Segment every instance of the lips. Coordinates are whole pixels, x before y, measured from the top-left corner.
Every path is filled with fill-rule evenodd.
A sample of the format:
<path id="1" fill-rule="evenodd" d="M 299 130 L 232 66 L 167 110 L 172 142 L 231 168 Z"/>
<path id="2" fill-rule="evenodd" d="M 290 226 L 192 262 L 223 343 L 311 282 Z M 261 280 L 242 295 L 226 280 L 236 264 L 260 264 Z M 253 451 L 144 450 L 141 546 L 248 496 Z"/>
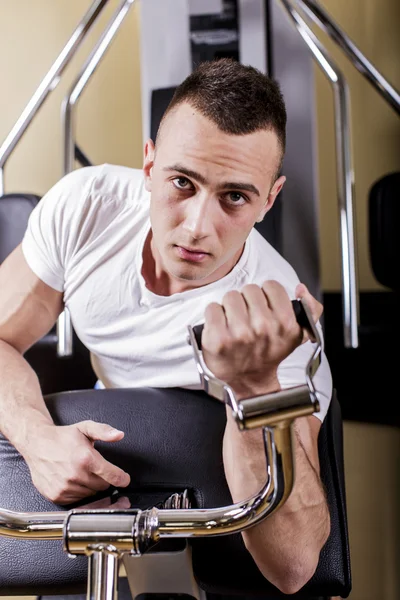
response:
<path id="1" fill-rule="evenodd" d="M 176 246 L 176 252 L 180 258 L 190 262 L 201 262 L 207 259 L 207 257 L 210 254 L 205 252 L 197 250 L 195 251 L 190 250 L 185 247 L 181 246 Z"/>
<path id="2" fill-rule="evenodd" d="M 187 251 L 199 254 L 208 254 L 205 250 L 196 248 L 191 248 L 183 246 L 177 246 L 182 248 Z"/>

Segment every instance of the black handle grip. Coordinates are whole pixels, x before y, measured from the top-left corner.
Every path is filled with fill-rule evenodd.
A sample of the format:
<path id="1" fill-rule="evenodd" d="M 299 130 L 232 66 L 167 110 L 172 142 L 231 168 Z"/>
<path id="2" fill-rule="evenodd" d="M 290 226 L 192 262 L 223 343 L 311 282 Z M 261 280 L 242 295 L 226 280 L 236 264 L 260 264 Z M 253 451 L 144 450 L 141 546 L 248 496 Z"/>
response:
<path id="1" fill-rule="evenodd" d="M 296 319 L 300 327 L 304 328 L 308 330 L 310 329 L 309 321 L 303 306 L 300 300 L 292 300 L 292 304 L 296 317 Z M 196 339 L 199 350 L 203 349 L 202 348 L 201 343 L 201 339 L 202 333 L 204 326 L 204 324 L 200 324 L 193 327 L 193 331 Z"/>

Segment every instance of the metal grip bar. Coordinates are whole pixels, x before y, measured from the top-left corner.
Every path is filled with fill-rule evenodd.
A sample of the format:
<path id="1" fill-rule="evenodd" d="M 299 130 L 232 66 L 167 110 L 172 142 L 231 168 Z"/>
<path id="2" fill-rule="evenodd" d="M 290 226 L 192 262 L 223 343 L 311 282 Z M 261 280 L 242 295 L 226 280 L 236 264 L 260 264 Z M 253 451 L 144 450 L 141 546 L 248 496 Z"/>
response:
<path id="1" fill-rule="evenodd" d="M 129 11 L 135 0 L 123 0 L 112 16 L 107 26 L 86 61 L 64 100 L 62 108 L 62 115 L 64 126 L 64 174 L 67 174 L 73 170 L 75 155 L 74 130 L 74 108 L 82 92 L 88 83 L 118 30 Z"/>
<path id="2" fill-rule="evenodd" d="M 0 148 L 0 195 L 4 195 L 4 178 L 3 173 L 5 164 L 32 120 L 35 116 L 50 92 L 53 91 L 58 84 L 62 73 L 76 52 L 84 38 L 109 0 L 95 0 L 75 30 L 64 48 L 42 81 L 21 115 Z"/>
<path id="3" fill-rule="evenodd" d="M 112 16 L 104 31 L 86 61 L 64 100 L 62 108 L 62 117 L 64 125 L 64 176 L 73 171 L 74 166 L 75 154 L 74 127 L 75 121 L 74 108 L 82 92 L 88 83 L 118 30 L 129 11 L 135 0 L 123 0 Z M 58 342 L 57 351 L 58 356 L 63 357 L 71 356 L 73 352 L 73 329 L 71 320 L 67 309 L 59 316 L 57 323 Z"/>
<path id="4" fill-rule="evenodd" d="M 273 433 L 269 428 L 264 428 L 264 440 L 267 465 L 267 480 L 260 491 L 249 499 L 229 506 L 206 509 L 163 509 L 93 510 L 77 509 L 69 512 L 37 513 L 19 513 L 0 509 L 0 536 L 17 537 L 27 539 L 64 539 L 64 551 L 73 554 L 89 554 L 99 545 L 105 548 L 111 546 L 119 553 L 127 552 L 139 556 L 161 538 L 203 537 L 238 532 L 252 526 L 273 512 L 286 500 L 292 489 L 294 473 L 293 464 L 292 433 L 290 424 L 286 422 Z"/>
<path id="5" fill-rule="evenodd" d="M 300 8 L 323 30 L 328 33 L 329 37 L 337 44 L 350 60 L 354 67 L 372 84 L 375 89 L 392 108 L 400 115 L 400 94 L 375 67 L 364 55 L 354 43 L 343 31 L 322 6 L 314 0 L 295 0 Z"/>
<path id="6" fill-rule="evenodd" d="M 354 178 L 351 153 L 350 132 L 350 118 L 349 95 L 347 84 L 343 75 L 326 50 L 300 15 L 295 7 L 295 3 L 301 0 L 280 0 L 287 13 L 307 46 L 331 83 L 334 91 L 335 126 L 336 148 L 336 167 L 338 194 L 339 220 L 341 244 L 342 288 L 343 323 L 344 344 L 346 348 L 358 348 L 358 296 L 356 270 L 354 218 L 353 200 L 354 196 Z"/>
<path id="7" fill-rule="evenodd" d="M 290 419 L 309 414 L 319 410 L 319 404 L 316 390 L 313 383 L 313 378 L 321 362 L 322 350 L 322 342 L 318 330 L 313 321 L 312 316 L 305 300 L 292 300 L 292 304 L 298 324 L 308 332 L 311 341 L 315 343 L 315 347 L 306 367 L 306 385 L 292 388 L 262 395 L 255 398 L 238 401 L 232 388 L 225 382 L 219 379 L 208 369 L 201 352 L 201 335 L 205 324 L 198 325 L 194 327 L 188 326 L 189 335 L 188 342 L 192 345 L 196 363 L 202 387 L 208 394 L 230 405 L 238 425 L 239 429 L 252 429 L 256 427 L 273 425 L 285 418 Z"/>

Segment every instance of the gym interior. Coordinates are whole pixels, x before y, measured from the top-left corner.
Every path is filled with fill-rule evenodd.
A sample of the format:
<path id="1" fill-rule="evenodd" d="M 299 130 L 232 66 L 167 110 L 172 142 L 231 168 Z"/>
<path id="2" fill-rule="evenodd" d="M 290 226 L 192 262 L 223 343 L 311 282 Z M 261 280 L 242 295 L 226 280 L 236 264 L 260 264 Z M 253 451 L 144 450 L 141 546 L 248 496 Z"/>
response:
<path id="1" fill-rule="evenodd" d="M 338 535 L 332 551 L 346 572 L 341 587 L 307 592 L 292 597 L 305 598 L 348 597 L 352 600 L 398 600 L 400 596 L 400 428 L 397 383 L 399 316 L 399 238 L 395 229 L 399 221 L 400 181 L 400 38 L 400 4 L 393 0 L 158 0 L 21 0 L 0 3 L 0 70 L 2 77 L 0 132 L 0 264 L 22 239 L 31 210 L 57 181 L 72 170 L 103 163 L 142 168 L 144 140 L 154 135 L 175 89 L 199 61 L 228 56 L 273 76 L 280 84 L 287 107 L 287 149 L 282 169 L 288 180 L 278 200 L 258 230 L 295 268 L 300 278 L 323 305 L 324 343 L 340 410 L 336 453 L 343 451 L 343 472 L 338 470 L 343 539 Z M 96 380 L 86 349 L 77 336 L 65 311 L 51 331 L 24 355 L 38 375 L 44 395 L 93 389 Z M 33 543 L 32 560 L 46 570 L 56 569 L 46 553 L 40 554 L 40 540 L 6 541 L 0 534 L 0 595 L 27 599 L 41 596 L 82 598 L 82 587 L 57 586 L 57 572 L 52 587 L 41 586 L 40 579 L 18 585 Z M 190 579 L 176 590 L 154 588 L 128 561 L 120 562 L 120 598 L 205 598 Z M 208 598 L 236 597 L 226 587 L 218 591 L 217 576 L 204 585 Z M 102 589 L 92 581 L 87 597 L 115 600 L 116 590 Z M 237 597 L 281 598 L 272 592 L 253 593 L 250 583 Z M 96 572 L 105 588 L 110 569 L 96 563 Z M 160 569 L 183 572 L 187 563 L 170 566 L 168 562 Z M 3 486 L 15 478 L 8 472 L 0 477 Z M 125 586 L 125 582 L 143 578 L 137 588 Z M 325 564 L 328 581 L 336 564 Z M 159 569 L 155 560 L 145 568 L 153 573 Z M 26 492 L 17 488 L 15 497 Z"/>

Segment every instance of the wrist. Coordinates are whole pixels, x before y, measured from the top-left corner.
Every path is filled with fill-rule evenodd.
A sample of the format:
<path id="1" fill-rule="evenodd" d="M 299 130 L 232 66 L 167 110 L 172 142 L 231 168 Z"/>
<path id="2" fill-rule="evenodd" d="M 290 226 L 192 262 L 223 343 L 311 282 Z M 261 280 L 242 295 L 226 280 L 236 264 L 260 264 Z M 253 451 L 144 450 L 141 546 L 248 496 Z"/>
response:
<path id="1" fill-rule="evenodd" d="M 49 437 L 48 430 L 52 431 L 55 430 L 56 426 L 50 417 L 40 413 L 38 414 L 30 415 L 28 419 L 19 427 L 18 434 L 14 439 L 10 439 L 11 442 L 27 462 L 27 457 L 32 454 L 35 447 L 42 442 L 43 439 Z"/>
<path id="2" fill-rule="evenodd" d="M 266 394 L 280 391 L 280 384 L 276 374 L 273 374 L 270 378 L 261 380 L 249 380 L 243 379 L 239 382 L 234 382 L 231 386 L 235 394 L 235 396 L 238 401 Z"/>

